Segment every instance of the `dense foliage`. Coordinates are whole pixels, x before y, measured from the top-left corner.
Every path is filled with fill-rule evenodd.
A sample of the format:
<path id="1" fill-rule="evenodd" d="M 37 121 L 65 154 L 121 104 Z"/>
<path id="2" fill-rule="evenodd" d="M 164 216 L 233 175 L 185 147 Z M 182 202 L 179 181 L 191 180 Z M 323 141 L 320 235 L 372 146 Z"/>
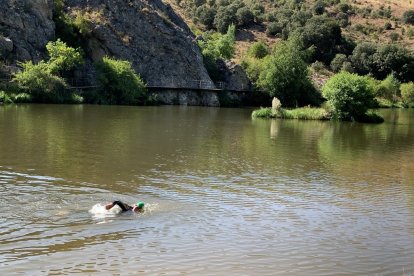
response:
<path id="1" fill-rule="evenodd" d="M 257 83 L 259 87 L 269 92 L 270 95 L 278 98 L 284 106 L 301 106 L 309 104 L 313 105 L 318 104 L 319 99 L 316 90 L 310 80 L 308 73 L 308 66 L 305 61 L 307 54 L 306 52 L 302 51 L 296 39 L 292 39 L 288 41 L 278 44 L 273 53 L 263 60 L 260 73 L 259 72 Z"/>
<path id="2" fill-rule="evenodd" d="M 101 61 L 96 64 L 97 68 L 99 71 L 99 79 L 101 86 L 100 90 L 98 91 L 99 95 L 94 100 L 99 103 L 110 104 L 140 104 L 144 103 L 146 90 L 144 82 L 132 67 L 130 62 L 126 61 L 113 59 L 105 56 Z"/>
<path id="3" fill-rule="evenodd" d="M 400 81 L 409 81 L 414 80 L 414 55 L 405 48 L 394 44 L 389 44 L 381 45 L 370 43 L 361 43 L 355 48 L 350 58 L 355 71 L 360 74 L 370 74 L 379 79 L 382 79 L 393 72 Z"/>
<path id="4" fill-rule="evenodd" d="M 373 92 L 370 88 L 367 78 L 347 72 L 341 72 L 330 78 L 323 88 L 323 96 L 327 99 L 335 117 L 342 120 L 360 120 L 364 118 L 367 112 L 369 107 L 373 106 L 374 100 L 374 96 Z"/>
<path id="5" fill-rule="evenodd" d="M 71 48 L 58 39 L 56 42 L 49 42 L 46 47 L 50 57 L 48 61 L 42 61 L 34 65 L 31 60 L 21 64 L 22 70 L 14 75 L 13 79 L 19 86 L 22 91 L 31 95 L 34 101 L 49 102 L 73 102 L 74 97 L 71 93 L 65 90 L 66 86 L 67 86 L 65 80 L 59 75 L 73 69 L 84 61 L 83 60 L 78 49 Z"/>
<path id="6" fill-rule="evenodd" d="M 234 54 L 235 48 L 235 26 L 231 24 L 228 28 L 227 33 L 223 35 L 223 34 L 212 32 L 208 32 L 203 35 L 203 39 L 197 42 L 201 50 L 203 57 L 204 64 L 211 77 L 216 80 L 219 80 L 220 78 L 217 66 L 217 60 L 224 60 L 232 58 Z"/>

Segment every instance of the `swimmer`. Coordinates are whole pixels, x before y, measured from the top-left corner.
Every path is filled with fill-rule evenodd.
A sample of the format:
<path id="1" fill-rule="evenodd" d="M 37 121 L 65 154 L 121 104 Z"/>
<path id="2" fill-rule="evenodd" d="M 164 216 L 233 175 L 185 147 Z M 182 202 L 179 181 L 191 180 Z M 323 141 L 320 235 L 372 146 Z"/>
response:
<path id="1" fill-rule="evenodd" d="M 105 205 L 105 209 L 108 210 L 109 210 L 115 206 L 116 205 L 118 205 L 122 210 L 122 212 L 130 211 L 130 210 L 134 212 L 142 212 L 144 207 L 144 203 L 140 201 L 141 202 L 138 202 L 132 206 L 129 205 L 120 201 L 115 201 L 111 203 Z"/>

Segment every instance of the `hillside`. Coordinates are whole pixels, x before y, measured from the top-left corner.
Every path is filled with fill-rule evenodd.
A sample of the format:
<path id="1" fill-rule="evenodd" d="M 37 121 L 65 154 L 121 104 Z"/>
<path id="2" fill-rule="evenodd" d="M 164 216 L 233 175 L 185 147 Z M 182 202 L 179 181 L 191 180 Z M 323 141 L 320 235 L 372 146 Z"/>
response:
<path id="1" fill-rule="evenodd" d="M 404 0 L 358 0 L 344 1 L 328 0 L 322 1 L 310 0 L 296 2 L 304 2 L 300 9 L 313 13 L 316 2 L 323 2 L 325 7 L 324 14 L 341 22 L 341 27 L 343 35 L 352 39 L 356 42 L 373 42 L 390 43 L 395 42 L 408 48 L 414 51 L 414 27 L 403 23 L 401 19 L 404 12 L 414 8 L 414 1 Z M 278 1 L 262 0 L 258 1 L 246 0 L 246 7 L 254 12 L 255 19 L 247 25 L 239 26 L 236 39 L 237 41 L 237 50 L 235 58 L 237 61 L 252 42 L 260 40 L 265 41 L 267 45 L 272 45 L 278 40 L 278 36 L 271 35 L 267 35 L 266 32 L 275 20 L 273 15 L 281 11 L 282 7 L 281 3 L 287 3 L 290 1 Z M 206 26 L 203 22 L 204 18 L 197 18 L 200 10 L 200 4 L 207 5 L 213 1 L 175 0 L 164 0 L 164 2 L 170 4 L 177 13 L 185 20 L 187 24 L 199 30 L 204 31 L 216 28 L 213 26 Z M 244 1 L 228 1 L 232 4 Z M 227 1 L 221 1 L 222 4 Z"/>

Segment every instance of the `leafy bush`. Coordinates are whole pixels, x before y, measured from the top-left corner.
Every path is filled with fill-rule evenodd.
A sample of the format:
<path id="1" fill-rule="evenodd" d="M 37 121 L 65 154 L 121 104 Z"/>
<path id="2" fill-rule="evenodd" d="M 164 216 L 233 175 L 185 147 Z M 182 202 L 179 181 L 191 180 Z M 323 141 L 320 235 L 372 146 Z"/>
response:
<path id="1" fill-rule="evenodd" d="M 214 24 L 214 19 L 216 15 L 216 10 L 210 7 L 204 5 L 197 8 L 196 13 L 197 20 L 204 25 L 209 29 L 213 28 Z"/>
<path id="2" fill-rule="evenodd" d="M 0 103 L 13 103 L 13 102 L 9 96 L 10 95 L 6 94 L 6 92 L 0 90 Z"/>
<path id="3" fill-rule="evenodd" d="M 398 33 L 394 32 L 393 31 L 390 35 L 390 38 L 392 42 L 395 42 L 399 40 L 400 39 L 400 35 Z"/>
<path id="4" fill-rule="evenodd" d="M 273 22 L 269 24 L 266 29 L 266 35 L 269 36 L 275 36 L 281 33 L 284 29 L 284 25 L 278 22 Z"/>
<path id="5" fill-rule="evenodd" d="M 323 88 L 322 92 L 324 97 L 328 100 L 328 103 L 332 109 L 334 117 L 343 120 L 359 120 L 363 118 L 368 110 L 374 103 L 374 96 L 366 78 L 362 77 L 358 75 L 343 71 L 335 75 L 329 79 Z"/>
<path id="6" fill-rule="evenodd" d="M 330 67 L 334 72 L 338 72 L 344 69 L 344 63 L 348 61 L 348 59 L 346 55 L 342 54 L 337 54 L 333 60 L 331 62 Z"/>
<path id="7" fill-rule="evenodd" d="M 378 97 L 384 98 L 394 104 L 398 101 L 400 87 L 400 83 L 396 77 L 392 74 L 391 74 L 387 76 L 388 77 L 379 83 L 381 84 L 378 85 L 376 93 Z"/>
<path id="8" fill-rule="evenodd" d="M 319 0 L 316 2 L 315 3 L 313 7 L 313 10 L 314 14 L 319 15 L 323 14 L 325 11 L 325 5 L 323 1 Z"/>
<path id="9" fill-rule="evenodd" d="M 385 24 L 384 22 L 384 29 L 387 30 L 391 30 L 392 28 L 392 24 L 390 22 L 386 22 Z"/>
<path id="10" fill-rule="evenodd" d="M 402 20 L 404 23 L 414 25 L 414 10 L 408 10 L 406 11 L 405 11 L 403 15 Z"/>
<path id="11" fill-rule="evenodd" d="M 284 106 L 301 106 L 309 104 L 318 104 L 319 99 L 316 91 L 309 77 L 307 64 L 304 60 L 306 57 L 306 53 L 301 51 L 301 48 L 297 39 L 292 37 L 289 41 L 279 43 L 271 55 L 263 60 L 262 70 L 260 73 L 257 83 L 262 89 L 269 92 L 270 96 L 279 98 Z"/>
<path id="12" fill-rule="evenodd" d="M 46 100 L 51 97 L 51 93 L 57 93 L 63 90 L 66 86 L 65 81 L 60 77 L 55 75 L 51 72 L 49 64 L 43 61 L 37 64 L 34 64 L 30 61 L 21 64 L 23 70 L 19 72 L 14 75 L 14 81 L 16 81 L 22 89 L 33 95 L 40 100 Z"/>
<path id="13" fill-rule="evenodd" d="M 414 83 L 412 82 L 408 82 L 410 83 L 402 83 L 400 87 L 401 97 L 403 104 L 407 106 L 408 105 L 414 102 Z"/>
<path id="14" fill-rule="evenodd" d="M 230 6 L 225 6 L 219 8 L 215 17 L 214 21 L 214 25 L 219 32 L 223 33 L 227 31 L 230 25 L 235 24 L 237 24 L 237 20 L 236 11 L 237 11 L 234 7 Z"/>
<path id="15" fill-rule="evenodd" d="M 130 62 L 126 61 L 113 59 L 105 56 L 101 61 L 96 64 L 99 74 L 99 79 L 101 86 L 101 103 L 110 104 L 138 104 L 143 102 L 146 91 L 145 85 L 140 77 L 131 66 Z"/>
<path id="16" fill-rule="evenodd" d="M 238 26 L 247 26 L 253 22 L 254 20 L 254 15 L 247 7 L 243 7 L 239 9 L 238 9 L 236 13 L 237 20 Z"/>
<path id="17" fill-rule="evenodd" d="M 67 46 L 68 45 L 59 39 L 55 42 L 49 42 L 46 46 L 48 53 L 49 57 L 48 66 L 51 73 L 55 73 L 64 71 L 68 71 L 72 69 L 83 62 L 83 59 L 79 49 L 72 48 Z"/>
<path id="18" fill-rule="evenodd" d="M 219 59 L 229 59 L 233 57 L 235 49 L 235 26 L 231 25 L 228 29 L 227 34 L 223 35 L 219 33 L 205 33 L 203 36 L 204 40 L 198 41 L 198 44 L 201 50 L 203 57 L 204 64 L 211 77 L 214 79 L 220 79 L 216 62 Z"/>
<path id="19" fill-rule="evenodd" d="M 72 69 L 78 65 L 83 61 L 79 50 L 69 47 L 65 43 L 58 39 L 56 42 L 49 42 L 46 46 L 50 57 L 48 61 L 42 61 L 37 64 L 33 64 L 30 60 L 21 64 L 23 70 L 14 75 L 13 80 L 18 83 L 20 89 L 30 94 L 34 101 L 49 102 L 65 102 L 71 98 L 71 94 L 65 91 L 66 83 L 64 79 L 59 74 Z"/>
<path id="20" fill-rule="evenodd" d="M 248 52 L 249 56 L 260 59 L 263 58 L 269 54 L 269 50 L 267 46 L 264 42 L 260 41 L 253 43 L 248 50 Z"/>

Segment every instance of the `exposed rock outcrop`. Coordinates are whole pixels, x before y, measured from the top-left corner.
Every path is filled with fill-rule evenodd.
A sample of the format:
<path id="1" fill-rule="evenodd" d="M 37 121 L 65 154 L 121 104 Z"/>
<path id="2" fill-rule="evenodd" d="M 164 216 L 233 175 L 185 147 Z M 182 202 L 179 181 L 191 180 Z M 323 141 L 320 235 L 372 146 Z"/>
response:
<path id="1" fill-rule="evenodd" d="M 49 40 L 54 40 L 55 30 L 55 25 L 52 19 L 53 15 L 53 0 L 0 0 L 0 57 L 7 60 L 12 63 L 19 61 L 29 60 L 38 61 L 46 57 L 45 46 Z"/>
<path id="2" fill-rule="evenodd" d="M 186 86 L 189 80 L 198 80 L 211 81 L 204 66 L 201 54 L 197 46 L 194 42 L 194 36 L 184 22 L 174 12 L 169 6 L 163 4 L 161 0 L 141 1 L 90 0 L 88 0 L 66 0 L 66 10 L 69 14 L 75 10 L 80 10 L 98 13 L 105 20 L 98 20 L 94 24 L 88 44 L 88 54 L 94 61 L 106 55 L 131 61 L 134 67 L 148 84 L 152 86 Z"/>
<path id="3" fill-rule="evenodd" d="M 219 60 L 217 65 L 218 65 L 220 71 L 220 75 L 222 75 L 226 90 L 241 91 L 251 90 L 252 86 L 251 82 L 247 75 L 241 66 L 230 61 L 223 61 Z"/>

